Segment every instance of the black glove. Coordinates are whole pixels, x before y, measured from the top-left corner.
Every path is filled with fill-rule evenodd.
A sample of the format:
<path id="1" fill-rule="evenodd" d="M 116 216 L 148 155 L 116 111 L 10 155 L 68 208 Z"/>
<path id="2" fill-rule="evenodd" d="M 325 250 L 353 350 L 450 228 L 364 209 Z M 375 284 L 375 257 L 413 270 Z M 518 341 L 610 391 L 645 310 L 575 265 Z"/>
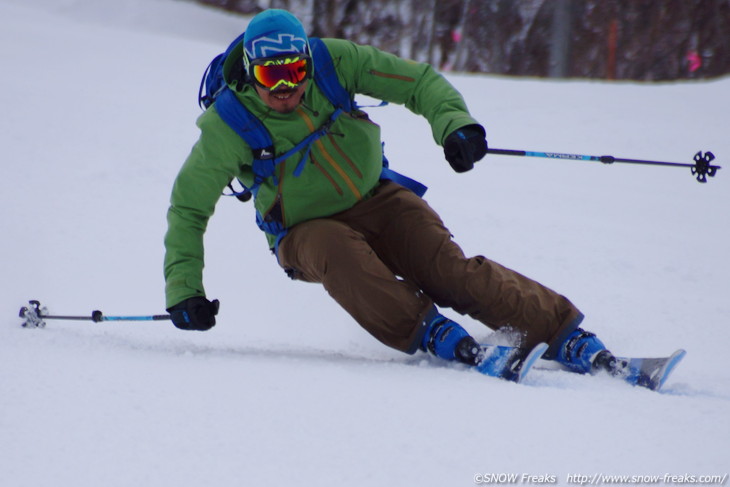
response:
<path id="1" fill-rule="evenodd" d="M 443 144 L 445 157 L 453 169 L 458 173 L 465 172 L 472 169 L 475 162 L 480 160 L 486 155 L 488 148 L 486 137 L 486 133 L 483 127 L 477 124 L 473 124 L 459 128 L 447 136 Z"/>
<path id="2" fill-rule="evenodd" d="M 206 331 L 213 327 L 216 323 L 215 316 L 218 312 L 219 308 L 219 300 L 210 301 L 203 297 L 198 296 L 187 299 L 167 309 L 171 316 L 171 320 L 176 327 L 183 330 L 191 330 Z"/>

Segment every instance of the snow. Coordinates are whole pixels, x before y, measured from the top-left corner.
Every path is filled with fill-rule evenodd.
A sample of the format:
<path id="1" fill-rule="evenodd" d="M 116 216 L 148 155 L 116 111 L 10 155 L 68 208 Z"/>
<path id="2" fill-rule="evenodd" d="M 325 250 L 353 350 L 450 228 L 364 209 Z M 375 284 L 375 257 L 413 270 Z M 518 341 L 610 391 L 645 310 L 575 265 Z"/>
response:
<path id="1" fill-rule="evenodd" d="M 576 481 L 575 475 L 726 475 L 730 430 L 730 370 L 724 364 L 729 339 L 730 168 L 704 185 L 695 182 L 687 169 L 490 156 L 465 175 L 453 174 L 424 121 L 396 105 L 369 111 L 383 127 L 387 153 L 394 167 L 430 186 L 427 201 L 438 210 L 467 254 L 482 253 L 569 296 L 586 313 L 585 327 L 597 333 L 615 353 L 663 356 L 682 346 L 689 353 L 659 395 L 608 379 L 537 370 L 521 385 L 494 380 L 420 355 L 409 356 L 387 349 L 360 329 L 317 285 L 291 282 L 277 266 L 253 222 L 252 207 L 230 199 L 221 200 L 206 237 L 208 295 L 222 301 L 218 326 L 206 333 L 177 331 L 169 322 L 105 323 L 50 321 L 45 329 L 21 329 L 17 309 L 36 298 L 57 314 L 147 315 L 164 312 L 162 265 L 167 200 L 173 179 L 196 138 L 196 91 L 203 68 L 245 25 L 245 20 L 191 3 L 169 0 L 4 0 L 0 2 L 3 174 L 0 183 L 3 234 L 0 291 L 0 479 L 2 486 L 92 486 L 391 485 L 448 486 L 473 485 L 500 474 L 545 475 L 561 486 Z M 697 150 L 713 150 L 722 166 L 730 152 L 730 80 L 656 84 L 556 81 L 448 74 L 487 129 L 492 147 L 689 162 Z M 479 339 L 499 339 L 477 322 L 450 313 Z"/>

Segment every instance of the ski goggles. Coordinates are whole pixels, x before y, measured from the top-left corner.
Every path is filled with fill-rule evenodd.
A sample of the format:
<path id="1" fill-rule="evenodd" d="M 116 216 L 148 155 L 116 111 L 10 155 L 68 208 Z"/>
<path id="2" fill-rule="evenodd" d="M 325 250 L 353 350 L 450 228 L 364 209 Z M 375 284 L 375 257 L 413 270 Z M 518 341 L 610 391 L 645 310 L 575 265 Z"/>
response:
<path id="1" fill-rule="evenodd" d="M 269 58 L 257 59 L 249 62 L 249 74 L 252 80 L 261 87 L 272 91 L 282 86 L 294 88 L 310 78 L 312 73 L 311 58 L 305 54 L 294 54 Z"/>

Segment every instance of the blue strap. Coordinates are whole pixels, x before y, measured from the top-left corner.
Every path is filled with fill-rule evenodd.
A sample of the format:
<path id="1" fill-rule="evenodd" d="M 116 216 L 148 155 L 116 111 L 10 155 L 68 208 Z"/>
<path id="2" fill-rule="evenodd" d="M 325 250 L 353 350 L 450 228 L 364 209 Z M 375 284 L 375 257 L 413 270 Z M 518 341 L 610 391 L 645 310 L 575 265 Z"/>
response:
<path id="1" fill-rule="evenodd" d="M 274 174 L 276 166 L 278 163 L 276 159 L 254 159 L 252 163 L 252 168 L 255 175 L 260 182 L 264 179 L 270 177 Z"/>
<path id="2" fill-rule="evenodd" d="M 401 185 L 412 191 L 420 197 L 423 197 L 428 187 L 419 182 L 397 172 L 385 166 L 384 166 L 381 172 L 380 177 L 381 180 L 389 180 Z"/>
<path id="3" fill-rule="evenodd" d="M 334 106 L 348 112 L 352 111 L 355 107 L 353 97 L 342 85 L 339 81 L 332 58 L 326 46 L 322 40 L 318 38 L 310 38 L 310 46 L 312 50 L 312 57 L 314 64 L 314 78 L 317 86 Z"/>
<path id="4" fill-rule="evenodd" d="M 385 143 L 383 141 L 381 144 L 383 152 L 382 159 L 383 167 L 379 179 L 382 180 L 390 180 L 412 191 L 420 197 L 423 197 L 428 187 L 419 182 L 397 172 L 389 168 L 389 162 L 385 154 L 384 147 Z"/>
<path id="5" fill-rule="evenodd" d="M 307 147 L 305 152 L 300 161 L 295 169 L 294 174 L 293 172 L 294 177 L 299 177 L 301 174 L 309 157 L 311 150 L 312 144 L 310 143 Z"/>
<path id="6" fill-rule="evenodd" d="M 259 211 L 256 211 L 256 222 L 258 227 L 267 234 L 275 235 L 276 238 L 272 249 L 278 260 L 278 250 L 281 242 L 288 232 L 288 228 L 284 227 L 282 223 L 274 220 L 266 221 L 263 216 Z"/>
<path id="7" fill-rule="evenodd" d="M 240 103 L 235 94 L 230 88 L 226 87 L 220 92 L 216 100 L 215 106 L 222 119 L 254 150 L 259 150 L 271 147 L 273 152 L 273 143 L 268 131 L 261 121 Z"/>

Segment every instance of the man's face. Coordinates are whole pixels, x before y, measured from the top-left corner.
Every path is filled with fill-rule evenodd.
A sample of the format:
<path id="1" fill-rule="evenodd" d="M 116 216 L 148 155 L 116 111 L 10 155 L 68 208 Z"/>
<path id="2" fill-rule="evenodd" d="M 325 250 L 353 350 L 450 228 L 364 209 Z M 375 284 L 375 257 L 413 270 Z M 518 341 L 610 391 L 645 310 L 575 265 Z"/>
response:
<path id="1" fill-rule="evenodd" d="M 257 85 L 255 87 L 257 92 L 266 105 L 275 111 L 284 114 L 293 112 L 300 103 L 309 81 L 305 81 L 294 88 L 282 86 L 272 91 L 270 91 Z"/>

